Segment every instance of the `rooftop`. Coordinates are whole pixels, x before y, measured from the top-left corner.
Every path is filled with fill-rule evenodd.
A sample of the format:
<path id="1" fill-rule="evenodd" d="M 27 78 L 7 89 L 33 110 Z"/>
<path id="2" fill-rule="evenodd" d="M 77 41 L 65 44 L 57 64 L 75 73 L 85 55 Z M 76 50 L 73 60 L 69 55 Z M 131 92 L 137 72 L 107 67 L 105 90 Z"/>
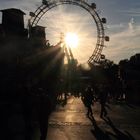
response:
<path id="1" fill-rule="evenodd" d="M 2 12 L 14 12 L 25 15 L 25 14 L 22 10 L 13 8 L 9 8 L 11 9 L 6 9 L 0 10 Z"/>

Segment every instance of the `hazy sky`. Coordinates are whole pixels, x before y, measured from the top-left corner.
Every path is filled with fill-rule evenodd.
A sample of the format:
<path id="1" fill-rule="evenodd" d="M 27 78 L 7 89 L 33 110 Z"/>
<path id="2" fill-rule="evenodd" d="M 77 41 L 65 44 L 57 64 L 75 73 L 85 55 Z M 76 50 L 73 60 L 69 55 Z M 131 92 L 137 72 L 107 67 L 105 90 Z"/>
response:
<path id="1" fill-rule="evenodd" d="M 140 53 L 140 0 L 89 0 L 88 3 L 95 2 L 97 5 L 97 9 L 100 14 L 100 17 L 107 17 L 107 23 L 105 31 L 106 35 L 110 36 L 110 42 L 104 44 L 108 47 L 105 47 L 103 52 L 106 56 L 108 58 L 112 60 L 117 63 L 122 59 L 129 58 L 136 53 Z M 40 21 L 39 24 L 46 27 L 46 31 L 47 39 L 49 39 L 52 44 L 59 42 L 60 32 L 76 32 L 79 37 L 79 46 L 75 49 L 73 49 L 74 56 L 81 62 L 86 62 L 93 51 L 96 43 L 96 34 L 97 36 L 95 23 L 94 21 L 87 11 L 79 7 L 75 6 L 67 5 L 69 6 L 63 5 L 64 6 L 59 6 L 53 9 L 46 13 Z M 0 0 L 0 9 L 17 8 L 23 10 L 27 14 L 25 17 L 25 23 L 29 17 L 28 15 L 30 11 L 34 12 L 41 3 L 41 0 Z"/>

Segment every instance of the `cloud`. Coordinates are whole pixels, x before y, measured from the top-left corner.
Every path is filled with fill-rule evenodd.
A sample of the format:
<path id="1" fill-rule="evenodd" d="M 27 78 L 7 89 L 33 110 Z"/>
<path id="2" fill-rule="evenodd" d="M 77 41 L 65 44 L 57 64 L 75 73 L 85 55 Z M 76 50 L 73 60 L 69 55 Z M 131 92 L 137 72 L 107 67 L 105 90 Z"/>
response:
<path id="1" fill-rule="evenodd" d="M 129 27 L 130 30 L 134 30 L 134 18 L 131 18 L 130 22 L 128 23 Z"/>
<path id="2" fill-rule="evenodd" d="M 125 10 L 119 10 L 118 12 L 128 15 L 135 17 L 139 17 L 140 15 L 140 8 L 131 8 L 133 9 Z"/>
<path id="3" fill-rule="evenodd" d="M 122 59 L 124 58 L 128 58 L 132 55 L 136 53 L 140 52 L 140 26 L 137 22 L 140 15 L 140 9 L 139 5 L 136 4 L 136 1 L 132 1 L 133 6 L 130 9 L 130 4 L 126 5 L 124 11 L 119 8 L 122 7 L 121 2 L 120 0 L 117 1 L 113 0 L 106 0 L 104 4 L 102 0 L 95 0 L 100 9 L 104 9 L 104 10 L 107 14 L 108 20 L 112 20 L 113 24 L 109 25 L 107 31 L 105 30 L 106 34 L 110 35 L 111 40 L 110 42 L 105 44 L 105 45 L 109 47 L 105 48 L 104 49 L 103 53 L 105 53 L 108 58 L 117 62 Z M 74 50 L 74 55 L 78 54 L 78 58 L 82 62 L 88 60 L 88 59 L 92 53 L 96 44 L 96 34 L 97 36 L 95 23 L 91 16 L 85 10 L 73 6 L 72 8 L 67 9 L 67 6 L 59 6 L 53 10 L 53 9 L 46 14 L 47 15 L 43 17 L 40 22 L 42 25 L 46 26 L 47 36 L 49 40 L 53 40 L 53 42 L 55 42 L 59 41 L 60 33 L 60 31 L 65 30 L 69 30 L 76 31 L 79 35 L 81 39 L 80 46 L 80 50 L 79 48 Z M 20 9 L 24 11 L 27 15 L 26 17 L 25 15 L 26 22 L 29 17 L 28 14 L 30 11 L 34 12 L 41 3 L 41 0 L 0 0 L 0 9 L 11 8 L 11 7 Z M 128 23 L 127 19 L 131 17 L 130 21 Z M 117 9 L 120 9 L 117 11 L 120 13 L 116 13 Z M 134 6 L 135 3 L 136 5 Z M 119 23 L 121 24 L 116 24 Z"/>
<path id="4" fill-rule="evenodd" d="M 121 31 L 116 33 L 117 32 L 115 32 L 110 35 L 111 39 L 110 43 L 109 44 L 108 48 L 106 48 L 104 52 L 106 53 L 107 57 L 108 57 L 112 60 L 113 60 L 117 63 L 122 59 L 127 58 L 131 57 L 130 56 L 135 54 L 136 53 L 140 53 L 140 25 L 135 26 L 135 22 L 134 18 L 131 18 L 129 23 L 128 24 L 124 24 Z"/>

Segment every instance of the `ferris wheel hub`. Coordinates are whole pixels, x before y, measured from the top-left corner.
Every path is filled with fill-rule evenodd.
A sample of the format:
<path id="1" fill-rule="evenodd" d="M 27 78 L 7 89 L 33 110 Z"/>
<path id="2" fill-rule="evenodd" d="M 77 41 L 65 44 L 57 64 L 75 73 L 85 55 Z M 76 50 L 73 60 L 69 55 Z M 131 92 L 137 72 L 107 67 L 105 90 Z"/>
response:
<path id="1" fill-rule="evenodd" d="M 103 49 L 105 45 L 104 44 L 105 41 L 110 41 L 109 36 L 105 36 L 104 24 L 108 23 L 107 22 L 106 18 L 101 18 L 96 10 L 97 7 L 95 3 L 93 3 L 89 4 L 89 3 L 83 0 L 51 0 L 42 0 L 42 5 L 38 7 L 38 9 L 33 13 L 34 12 L 30 12 L 31 19 L 30 20 L 30 25 L 31 27 L 36 26 L 44 14 L 46 13 L 53 8 L 60 5 L 69 4 L 79 6 L 86 10 L 92 17 L 94 20 L 96 24 L 97 30 L 97 42 L 94 50 L 92 55 L 89 58 L 88 63 L 92 64 L 100 62 L 100 61 L 102 54 L 101 54 Z"/>

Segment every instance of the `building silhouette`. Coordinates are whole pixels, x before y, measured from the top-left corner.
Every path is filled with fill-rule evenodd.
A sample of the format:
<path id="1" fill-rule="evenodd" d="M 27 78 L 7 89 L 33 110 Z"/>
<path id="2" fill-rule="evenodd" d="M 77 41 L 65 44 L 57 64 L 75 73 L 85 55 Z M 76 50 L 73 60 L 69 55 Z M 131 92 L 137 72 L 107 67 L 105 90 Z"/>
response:
<path id="1" fill-rule="evenodd" d="M 35 48 L 44 47 L 46 47 L 46 40 L 45 27 L 41 26 L 37 26 L 39 25 L 36 26 L 31 28 L 30 35 L 30 40 L 32 44 Z"/>
<path id="2" fill-rule="evenodd" d="M 140 88 L 140 83 L 139 85 L 140 81 L 140 54 L 136 54 L 132 56 L 131 56 L 129 60 L 128 59 L 122 60 L 119 62 L 119 68 L 120 78 L 122 82 L 124 91 L 126 95 L 126 98 L 127 102 L 132 103 L 134 103 L 139 104 L 140 102 L 140 98 L 139 94 Z"/>
<path id="3" fill-rule="evenodd" d="M 55 80 L 51 82 L 48 83 L 54 84 L 57 76 L 59 72 L 59 68 L 62 63 L 64 54 L 63 53 L 60 47 L 61 46 L 54 47 L 56 46 L 52 46 L 52 48 L 47 48 L 46 39 L 45 27 L 41 26 L 37 26 L 33 27 L 30 28 L 30 32 L 28 29 L 24 28 L 24 17 L 25 13 L 19 9 L 11 8 L 7 9 L 1 10 L 2 14 L 2 24 L 0 24 L 0 62 L 1 66 L 0 73 L 1 81 L 0 79 L 1 89 L 1 94 L 5 95 L 8 94 L 12 95 L 15 93 L 17 94 L 16 90 L 17 90 L 18 85 L 19 87 L 23 86 L 30 85 L 35 87 L 35 85 L 42 83 L 42 85 L 47 86 L 42 82 L 46 82 L 49 78 Z M 54 64 L 50 64 L 55 57 L 59 52 L 59 56 L 56 63 Z M 48 71 L 54 71 L 54 73 L 50 75 L 49 76 L 50 72 L 44 74 L 45 68 L 47 72 Z"/>
<path id="4" fill-rule="evenodd" d="M 27 34 L 27 29 L 24 29 L 24 17 L 25 13 L 22 11 L 18 9 L 10 8 L 12 9 L 9 9 L 1 10 L 2 14 L 2 26 L 6 35 L 7 36 L 11 35 L 26 36 Z"/>

